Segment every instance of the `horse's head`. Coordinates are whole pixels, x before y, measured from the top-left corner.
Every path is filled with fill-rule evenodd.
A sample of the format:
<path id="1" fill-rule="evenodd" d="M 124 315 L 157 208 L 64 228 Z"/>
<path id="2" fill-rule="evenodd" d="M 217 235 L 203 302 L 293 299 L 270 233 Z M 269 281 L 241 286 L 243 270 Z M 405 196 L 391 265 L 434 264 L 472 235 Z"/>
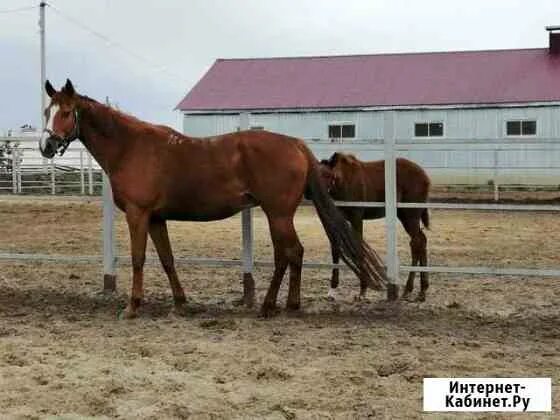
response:
<path id="1" fill-rule="evenodd" d="M 321 175 L 323 180 L 327 186 L 330 193 L 335 193 L 344 190 L 344 187 L 352 175 L 353 169 L 356 159 L 353 155 L 336 152 L 328 159 L 321 160 Z"/>
<path id="2" fill-rule="evenodd" d="M 50 98 L 50 102 L 44 111 L 46 122 L 46 126 L 39 143 L 39 147 L 42 155 L 47 158 L 53 158 L 56 153 L 63 154 L 71 142 L 79 137 L 79 129 L 78 110 L 77 105 L 78 97 L 70 80 L 67 79 L 66 84 L 58 93 L 47 79 L 45 86 L 46 92 Z"/>

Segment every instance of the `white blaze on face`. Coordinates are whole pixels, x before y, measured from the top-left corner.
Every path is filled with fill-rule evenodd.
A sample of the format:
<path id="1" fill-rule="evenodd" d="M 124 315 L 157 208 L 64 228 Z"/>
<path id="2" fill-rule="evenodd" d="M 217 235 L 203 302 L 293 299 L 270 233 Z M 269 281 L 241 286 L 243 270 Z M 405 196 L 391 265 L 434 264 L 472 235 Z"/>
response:
<path id="1" fill-rule="evenodd" d="M 50 132 L 54 131 L 53 130 L 54 119 L 60 108 L 59 105 L 55 104 L 54 105 L 50 106 L 49 104 L 50 108 L 48 119 L 46 122 L 46 130 L 42 133 L 40 141 L 40 146 L 42 150 L 44 150 L 46 146 L 46 142 L 47 140 L 50 136 Z M 47 109 L 49 109 L 48 106 Z"/>

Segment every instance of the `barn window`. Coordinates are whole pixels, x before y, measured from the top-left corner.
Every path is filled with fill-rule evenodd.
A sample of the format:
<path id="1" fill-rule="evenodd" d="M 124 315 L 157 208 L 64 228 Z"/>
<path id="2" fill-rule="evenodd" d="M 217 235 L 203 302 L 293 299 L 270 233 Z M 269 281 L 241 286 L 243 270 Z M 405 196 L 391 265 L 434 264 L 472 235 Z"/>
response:
<path id="1" fill-rule="evenodd" d="M 331 123 L 328 127 L 328 136 L 331 141 L 339 141 L 343 139 L 351 139 L 355 138 L 355 124 L 351 123 Z"/>
<path id="2" fill-rule="evenodd" d="M 506 122 L 506 136 L 532 136 L 536 135 L 537 128 L 537 124 L 535 120 L 511 120 Z"/>
<path id="3" fill-rule="evenodd" d="M 415 123 L 415 137 L 442 137 L 444 133 L 444 126 L 443 122 L 421 122 L 419 123 Z"/>

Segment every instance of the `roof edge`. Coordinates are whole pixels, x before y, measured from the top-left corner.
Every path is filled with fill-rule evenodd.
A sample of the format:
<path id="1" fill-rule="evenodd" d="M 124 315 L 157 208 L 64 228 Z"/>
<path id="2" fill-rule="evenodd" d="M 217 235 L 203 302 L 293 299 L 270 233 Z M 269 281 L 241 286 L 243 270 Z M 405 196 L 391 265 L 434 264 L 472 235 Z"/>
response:
<path id="1" fill-rule="evenodd" d="M 425 105 L 427 104 L 405 105 L 383 105 L 337 107 L 307 108 L 242 108 L 220 109 L 186 109 L 178 110 L 185 114 L 189 115 L 212 114 L 238 114 L 243 112 L 252 113 L 273 113 L 320 112 L 340 112 L 357 111 L 362 112 L 373 111 L 396 110 L 420 110 L 424 109 L 428 110 L 447 109 L 469 109 L 492 108 L 511 108 L 560 106 L 560 100 L 552 101 L 512 102 L 478 103 L 442 104 Z"/>
<path id="2" fill-rule="evenodd" d="M 537 51 L 539 50 L 548 51 L 548 47 L 530 47 L 526 48 L 509 48 L 462 50 L 440 51 L 399 52 L 385 53 L 365 53 L 349 54 L 317 55 L 285 56 L 257 57 L 220 58 L 217 58 L 214 63 L 226 61 L 242 61 L 265 60 L 308 59 L 342 58 L 362 57 L 383 56 L 397 56 L 420 55 L 453 54 L 485 53 L 504 52 Z"/>

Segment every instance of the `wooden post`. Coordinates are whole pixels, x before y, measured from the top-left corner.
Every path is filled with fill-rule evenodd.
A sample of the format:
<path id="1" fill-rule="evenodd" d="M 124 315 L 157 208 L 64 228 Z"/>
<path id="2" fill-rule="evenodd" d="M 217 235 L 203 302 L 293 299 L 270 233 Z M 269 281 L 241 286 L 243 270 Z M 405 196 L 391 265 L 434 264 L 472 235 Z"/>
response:
<path id="1" fill-rule="evenodd" d="M 385 175 L 385 207 L 386 213 L 385 217 L 387 250 L 386 263 L 389 282 L 387 290 L 387 300 L 396 300 L 398 297 L 399 275 L 399 264 L 397 248 L 397 203 L 396 180 L 396 164 L 395 141 L 395 123 L 396 111 L 386 111 L 384 118 L 384 143 Z"/>
<path id="2" fill-rule="evenodd" d="M 103 271 L 104 277 L 103 292 L 114 292 L 116 289 L 116 265 L 117 261 L 116 256 L 116 248 L 114 230 L 114 215 L 115 211 L 111 186 L 108 176 L 103 172 L 102 194 L 103 206 L 103 224 L 102 228 L 103 242 Z"/>
<path id="3" fill-rule="evenodd" d="M 243 272 L 242 276 L 243 286 L 243 298 L 241 302 L 247 306 L 252 306 L 254 302 L 255 286 L 253 275 L 254 262 L 253 253 L 253 216 L 251 207 L 242 211 L 241 220 L 242 218 L 242 268 Z M 249 129 L 249 113 L 241 113 L 240 118 L 239 127 L 241 131 Z"/>

